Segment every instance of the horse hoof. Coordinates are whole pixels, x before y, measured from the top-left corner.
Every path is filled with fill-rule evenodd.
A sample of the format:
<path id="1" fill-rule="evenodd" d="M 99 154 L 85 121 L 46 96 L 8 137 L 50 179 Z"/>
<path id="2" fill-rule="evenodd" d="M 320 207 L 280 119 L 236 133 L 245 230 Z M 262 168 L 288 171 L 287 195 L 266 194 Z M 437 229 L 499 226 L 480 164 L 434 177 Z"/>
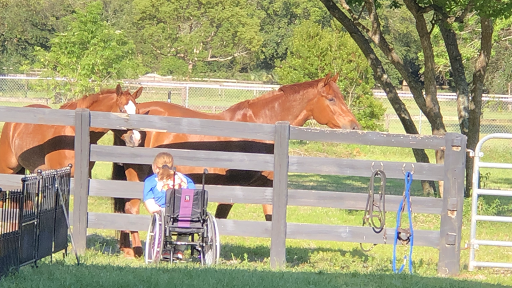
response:
<path id="1" fill-rule="evenodd" d="M 142 257 L 143 255 L 143 250 L 141 246 L 135 246 L 137 247 L 133 247 L 134 256 L 138 258 Z"/>
<path id="2" fill-rule="evenodd" d="M 134 259 L 135 257 L 134 250 L 130 248 L 120 248 L 121 252 L 123 252 L 124 257 L 128 259 Z"/>

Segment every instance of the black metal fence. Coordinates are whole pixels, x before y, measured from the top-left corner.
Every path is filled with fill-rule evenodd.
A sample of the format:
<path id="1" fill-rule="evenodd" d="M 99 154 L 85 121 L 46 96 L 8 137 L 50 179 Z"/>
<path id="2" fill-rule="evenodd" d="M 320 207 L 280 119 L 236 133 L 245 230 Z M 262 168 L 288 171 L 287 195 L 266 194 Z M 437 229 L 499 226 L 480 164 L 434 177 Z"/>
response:
<path id="1" fill-rule="evenodd" d="M 70 178 L 71 167 L 67 167 L 56 170 L 51 170 L 29 175 L 22 178 L 22 189 L 13 191 L 0 191 L 0 277 L 12 272 L 18 271 L 20 267 L 32 263 L 36 264 L 38 260 L 51 255 L 56 252 L 67 249 L 68 243 L 68 227 L 67 216 L 69 214 Z"/>

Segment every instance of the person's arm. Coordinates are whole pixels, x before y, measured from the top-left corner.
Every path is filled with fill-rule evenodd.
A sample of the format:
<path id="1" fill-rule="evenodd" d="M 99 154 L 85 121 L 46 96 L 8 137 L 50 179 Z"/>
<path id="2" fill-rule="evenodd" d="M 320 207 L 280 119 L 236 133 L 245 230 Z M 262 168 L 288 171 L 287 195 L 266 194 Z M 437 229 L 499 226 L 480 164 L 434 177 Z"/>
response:
<path id="1" fill-rule="evenodd" d="M 145 206 L 149 213 L 151 213 L 151 214 L 159 212 L 161 209 L 159 205 L 157 204 L 156 204 L 155 200 L 151 198 L 145 201 L 144 202 Z"/>
<path id="2" fill-rule="evenodd" d="M 177 172 L 179 176 L 183 178 L 186 183 L 186 187 L 184 187 L 182 188 L 195 189 L 195 184 L 187 175 Z"/>
<path id="3" fill-rule="evenodd" d="M 160 209 L 159 205 L 155 202 L 154 198 L 153 189 L 156 185 L 156 177 L 153 175 L 149 177 L 144 181 L 143 200 L 144 204 L 149 213 L 153 214 L 154 213 L 160 211 Z"/>

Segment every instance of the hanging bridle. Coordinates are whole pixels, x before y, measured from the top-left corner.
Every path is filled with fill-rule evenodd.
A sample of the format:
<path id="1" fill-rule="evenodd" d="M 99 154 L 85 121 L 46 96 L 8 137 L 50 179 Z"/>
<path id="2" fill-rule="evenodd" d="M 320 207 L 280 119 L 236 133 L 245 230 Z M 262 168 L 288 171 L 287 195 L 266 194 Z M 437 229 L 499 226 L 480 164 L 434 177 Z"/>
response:
<path id="1" fill-rule="evenodd" d="M 384 171 L 379 169 L 373 171 L 371 176 L 370 181 L 367 200 L 362 226 L 364 226 L 367 224 L 371 227 L 376 234 L 380 233 L 384 230 L 385 224 L 385 195 L 386 175 Z M 374 193 L 375 180 L 376 176 L 381 178 L 380 184 L 379 197 L 377 201 L 375 198 L 375 191 Z M 360 246 L 363 251 L 368 252 L 372 250 L 377 244 L 373 244 L 371 248 L 367 249 L 363 248 L 362 242 Z M 384 240 L 386 240 L 386 236 L 384 232 Z M 377 224 L 375 219 L 379 222 Z"/>

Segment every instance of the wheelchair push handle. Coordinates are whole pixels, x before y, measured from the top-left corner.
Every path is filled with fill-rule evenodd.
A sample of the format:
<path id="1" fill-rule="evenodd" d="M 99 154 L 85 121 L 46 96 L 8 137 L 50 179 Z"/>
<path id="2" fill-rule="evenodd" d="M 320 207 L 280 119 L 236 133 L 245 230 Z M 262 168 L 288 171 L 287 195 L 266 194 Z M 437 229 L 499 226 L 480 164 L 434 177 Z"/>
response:
<path id="1" fill-rule="evenodd" d="M 205 167 L 203 171 L 202 184 L 202 190 L 205 190 L 205 179 L 207 173 L 208 175 L 208 169 L 206 168 Z"/>

